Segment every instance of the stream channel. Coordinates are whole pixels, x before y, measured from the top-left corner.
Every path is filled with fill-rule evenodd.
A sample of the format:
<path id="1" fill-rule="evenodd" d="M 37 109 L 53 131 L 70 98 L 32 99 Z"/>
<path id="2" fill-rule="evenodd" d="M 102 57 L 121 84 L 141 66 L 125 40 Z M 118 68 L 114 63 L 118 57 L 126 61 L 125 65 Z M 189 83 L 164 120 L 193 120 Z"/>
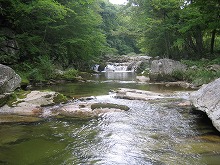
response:
<path id="1" fill-rule="evenodd" d="M 64 84 L 41 88 L 42 89 L 49 89 L 60 92 L 71 97 L 77 98 L 91 96 L 96 96 L 97 101 L 126 105 L 130 107 L 130 110 L 123 112 L 110 112 L 93 119 L 65 118 L 46 118 L 41 121 L 30 123 L 0 123 L 0 164 L 37 165 L 45 164 L 46 165 L 105 165 L 204 165 L 216 165 L 220 163 L 220 135 L 214 128 L 211 123 L 204 114 L 197 113 L 190 108 L 177 106 L 178 103 L 185 100 L 157 101 L 147 101 L 119 99 L 109 96 L 109 91 L 122 87 L 160 92 L 170 92 L 179 91 L 184 92 L 184 89 L 171 87 L 166 87 L 162 85 L 150 84 L 143 84 L 135 82 L 135 74 L 131 72 L 108 72 L 90 78 L 92 81 L 84 83 L 74 83 Z"/>

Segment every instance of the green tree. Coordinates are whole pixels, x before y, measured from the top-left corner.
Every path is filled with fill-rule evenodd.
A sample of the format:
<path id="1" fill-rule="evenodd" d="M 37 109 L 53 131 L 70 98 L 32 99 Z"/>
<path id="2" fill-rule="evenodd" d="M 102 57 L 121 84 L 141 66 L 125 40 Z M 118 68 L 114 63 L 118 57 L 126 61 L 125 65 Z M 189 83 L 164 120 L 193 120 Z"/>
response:
<path id="1" fill-rule="evenodd" d="M 109 53 L 116 53 L 121 55 L 123 54 L 127 54 L 131 52 L 139 53 L 139 49 L 137 48 L 135 34 L 132 28 L 131 23 L 131 11 L 123 6 L 119 5 L 115 5 L 111 4 L 108 0 L 104 0 L 100 1 L 101 10 L 102 9 L 100 13 L 103 19 L 103 22 L 101 27 L 106 36 L 109 49 Z"/>
<path id="2" fill-rule="evenodd" d="M 95 0 L 72 0 L 68 1 L 60 0 L 34 0 L 36 1 L 28 0 L 0 0 L 0 7 L 1 11 L 0 15 L 2 23 L 0 28 L 5 27 L 13 31 L 15 37 L 14 38 L 18 44 L 19 48 L 19 53 L 16 55 L 15 62 L 30 62 L 32 65 L 39 62 L 38 59 L 44 56 L 48 56 L 50 58 L 45 58 L 64 67 L 68 67 L 70 66 L 83 69 L 89 67 L 89 63 L 103 53 L 106 48 L 106 39 L 100 27 L 102 22 L 102 18 L 99 13 L 100 11 L 99 3 Z M 7 36 L 4 31 L 0 29 L 1 33 L 0 40 L 2 44 L 4 41 Z M 4 51 L 0 56 L 3 57 Z M 10 56 L 8 60 L 13 59 Z"/>

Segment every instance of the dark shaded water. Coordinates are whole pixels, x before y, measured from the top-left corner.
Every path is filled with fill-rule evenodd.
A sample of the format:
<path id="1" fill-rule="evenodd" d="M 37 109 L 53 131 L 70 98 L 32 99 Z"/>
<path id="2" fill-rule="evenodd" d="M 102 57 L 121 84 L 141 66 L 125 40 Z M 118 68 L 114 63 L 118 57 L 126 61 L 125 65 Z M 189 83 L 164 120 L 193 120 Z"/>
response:
<path id="1" fill-rule="evenodd" d="M 217 165 L 220 161 L 220 137 L 218 133 L 212 126 L 210 122 L 205 115 L 196 113 L 190 109 L 176 106 L 179 101 L 173 101 L 151 102 L 132 100 L 116 99 L 107 95 L 110 89 L 115 89 L 119 87 L 134 88 L 156 91 L 166 92 L 172 90 L 161 86 L 155 85 L 137 84 L 131 75 L 129 75 L 129 82 L 124 79 L 119 81 L 117 77 L 112 80 L 101 79 L 95 79 L 95 81 L 88 83 L 69 84 L 50 87 L 51 89 L 65 93 L 72 97 L 76 97 L 96 95 L 97 101 L 121 104 L 129 106 L 130 110 L 126 112 L 120 112 L 108 113 L 97 118 L 93 119 L 61 118 L 63 119 L 48 118 L 42 121 L 29 124 L 25 123 L 0 124 L 0 164 L 66 164 L 70 165 L 75 164 L 90 165 L 88 164 L 107 165 L 177 165 L 175 164 L 190 165 Z M 106 96 L 97 96 L 102 94 Z"/>

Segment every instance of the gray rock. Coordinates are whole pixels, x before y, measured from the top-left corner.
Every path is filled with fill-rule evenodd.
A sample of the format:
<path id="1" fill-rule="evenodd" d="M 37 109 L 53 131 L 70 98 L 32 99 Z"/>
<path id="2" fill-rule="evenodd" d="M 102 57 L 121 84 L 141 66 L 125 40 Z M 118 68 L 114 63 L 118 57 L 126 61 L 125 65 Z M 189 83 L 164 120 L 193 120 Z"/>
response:
<path id="1" fill-rule="evenodd" d="M 0 64 L 0 94 L 11 92 L 15 90 L 16 88 L 20 87 L 21 79 L 19 75 L 15 73 L 15 71 L 11 68 L 7 66 Z"/>
<path id="2" fill-rule="evenodd" d="M 220 131 L 220 78 L 208 84 L 202 86 L 198 91 L 191 93 L 190 97 L 191 101 L 194 106 L 198 110 L 205 112 L 212 121 L 213 124 L 215 128 L 219 131 Z"/>
<path id="3" fill-rule="evenodd" d="M 187 69 L 186 65 L 183 64 L 178 61 L 176 61 L 169 59 L 161 59 L 159 60 L 153 60 L 151 63 L 151 69 L 149 74 L 151 82 L 152 81 L 173 81 L 172 73 L 175 71 L 185 71 Z"/>

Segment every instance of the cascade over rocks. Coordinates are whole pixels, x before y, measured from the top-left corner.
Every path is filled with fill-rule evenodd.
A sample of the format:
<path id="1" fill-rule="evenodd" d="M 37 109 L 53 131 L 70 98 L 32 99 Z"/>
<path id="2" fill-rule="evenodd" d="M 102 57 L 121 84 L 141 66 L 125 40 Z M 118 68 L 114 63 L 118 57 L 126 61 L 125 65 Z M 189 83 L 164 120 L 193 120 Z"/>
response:
<path id="1" fill-rule="evenodd" d="M 176 80 L 172 77 L 172 73 L 176 71 L 185 71 L 187 69 L 186 65 L 183 64 L 178 61 L 170 60 L 172 59 L 168 59 L 164 58 L 166 59 L 153 60 L 151 63 L 151 69 L 149 75 L 151 81 L 172 81 Z"/>
<path id="2" fill-rule="evenodd" d="M 11 92 L 15 90 L 16 88 L 20 87 L 21 79 L 19 75 L 15 73 L 15 71 L 11 68 L 7 66 L 0 64 L 0 94 Z"/>
<path id="3" fill-rule="evenodd" d="M 208 84 L 202 86 L 199 90 L 192 93 L 191 92 L 190 98 L 193 105 L 196 109 L 201 111 L 205 112 L 212 121 L 213 124 L 215 128 L 219 131 L 220 131 L 220 78 Z"/>
<path id="4" fill-rule="evenodd" d="M 104 68 L 103 65 L 99 65 L 94 67 L 94 70 L 97 71 L 137 71 L 137 70 L 141 65 L 141 64 L 145 63 L 149 63 L 149 60 L 152 58 L 148 56 L 137 55 L 133 56 L 125 55 L 121 55 L 123 56 L 106 56 L 104 59 L 106 65 Z"/>

